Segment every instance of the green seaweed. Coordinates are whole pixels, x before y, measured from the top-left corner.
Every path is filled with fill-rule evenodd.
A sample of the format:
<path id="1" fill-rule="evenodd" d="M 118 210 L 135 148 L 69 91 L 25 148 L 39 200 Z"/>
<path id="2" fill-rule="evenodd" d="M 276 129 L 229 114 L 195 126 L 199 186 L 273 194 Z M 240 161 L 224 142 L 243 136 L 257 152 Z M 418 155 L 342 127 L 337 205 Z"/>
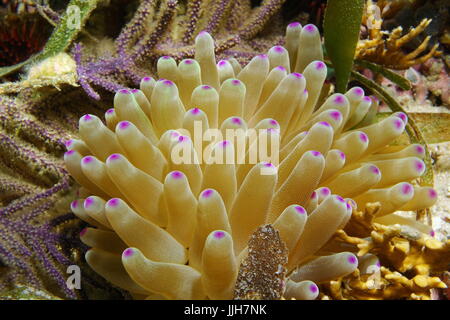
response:
<path id="1" fill-rule="evenodd" d="M 67 7 L 65 12 L 62 16 L 60 21 L 47 42 L 43 50 L 25 61 L 15 65 L 0 68 L 0 78 L 18 70 L 28 64 L 38 62 L 55 55 L 66 50 L 82 29 L 91 13 L 96 7 L 99 0 L 71 0 Z"/>
<path id="2" fill-rule="evenodd" d="M 364 68 L 370 69 L 372 71 L 380 74 L 386 78 L 391 81 L 404 90 L 409 90 L 411 89 L 411 85 L 410 81 L 398 74 L 380 65 L 366 61 L 357 59 L 356 58 L 355 63 L 358 65 Z"/>
<path id="3" fill-rule="evenodd" d="M 346 91 L 347 86 L 354 60 L 355 52 L 359 36 L 365 0 L 329 0 L 325 11 L 324 22 L 324 41 L 327 53 L 333 65 L 336 75 L 336 91 L 342 93 Z"/>

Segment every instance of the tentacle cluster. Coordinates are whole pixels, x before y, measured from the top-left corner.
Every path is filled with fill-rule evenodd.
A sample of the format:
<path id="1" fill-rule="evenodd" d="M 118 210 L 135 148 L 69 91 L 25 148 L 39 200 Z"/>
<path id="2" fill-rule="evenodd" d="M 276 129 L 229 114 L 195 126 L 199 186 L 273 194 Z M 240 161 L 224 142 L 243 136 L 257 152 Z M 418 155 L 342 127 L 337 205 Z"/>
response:
<path id="1" fill-rule="evenodd" d="M 424 148 L 418 144 L 399 149 L 387 146 L 403 132 L 407 121 L 406 114 L 397 113 L 377 123 L 365 125 L 377 103 L 356 86 L 344 94 L 333 94 L 322 100 L 321 94 L 327 71 L 324 63 L 319 32 L 315 26 L 292 23 L 287 27 L 286 47 L 274 46 L 265 54 L 256 56 L 243 68 L 232 60 L 216 61 L 214 40 L 208 32 L 202 32 L 195 38 L 195 58 L 179 61 L 167 56 L 160 57 L 157 65 L 159 80 L 144 76 L 138 89 L 121 89 L 115 94 L 114 107 L 105 113 L 105 125 L 100 118 L 86 113 L 79 121 L 79 139 L 68 140 L 64 159 L 68 170 L 81 186 L 80 198 L 71 204 L 73 213 L 93 226 L 82 231 L 81 241 L 93 248 L 86 253 L 86 260 L 95 271 L 114 284 L 131 292 L 137 297 L 179 299 L 232 299 L 240 263 L 249 255 L 248 240 L 260 226 L 270 224 L 276 229 L 288 252 L 284 292 L 286 298 L 313 299 L 319 294 L 316 284 L 338 278 L 353 272 L 358 266 L 358 258 L 352 253 L 327 243 L 337 231 L 346 225 L 357 206 L 363 207 L 369 202 L 380 202 L 381 209 L 377 218 L 382 223 L 391 224 L 395 210 L 414 210 L 432 205 L 437 200 L 432 189 L 411 185 L 412 181 L 424 174 Z M 237 157 L 239 141 L 215 135 L 198 142 L 196 135 L 198 129 L 240 130 L 245 133 L 255 128 L 280 145 L 279 159 L 257 159 L 256 164 L 250 161 L 253 145 L 249 139 L 241 158 Z M 177 160 L 180 150 L 189 155 L 186 162 Z M 360 257 L 359 262 L 365 265 L 378 263 L 366 258 Z M 215 161 L 231 154 L 233 161 L 222 163 Z"/>

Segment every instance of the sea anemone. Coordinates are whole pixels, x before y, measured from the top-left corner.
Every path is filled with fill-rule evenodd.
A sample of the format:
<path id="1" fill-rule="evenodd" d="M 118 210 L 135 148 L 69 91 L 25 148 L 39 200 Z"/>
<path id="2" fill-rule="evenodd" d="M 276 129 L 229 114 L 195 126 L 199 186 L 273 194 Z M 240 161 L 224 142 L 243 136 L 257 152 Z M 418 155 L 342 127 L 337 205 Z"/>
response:
<path id="1" fill-rule="evenodd" d="M 333 94 L 322 100 L 321 95 L 327 72 L 323 57 L 319 31 L 315 26 L 292 23 L 287 28 L 286 45 L 272 47 L 267 54 L 256 56 L 243 68 L 224 59 L 216 63 L 213 38 L 206 32 L 199 33 L 195 40 L 195 59 L 185 59 L 178 63 L 167 55 L 158 60 L 158 81 L 148 77 L 142 79 L 139 89 L 117 91 L 113 107 L 105 113 L 106 125 L 95 115 L 86 114 L 79 121 L 79 139 L 69 140 L 64 158 L 68 171 L 81 186 L 78 199 L 70 206 L 76 215 L 93 226 L 81 231 L 81 240 L 92 248 L 86 254 L 87 263 L 98 273 L 115 285 L 131 292 L 136 298 L 161 299 L 232 299 L 241 262 L 248 256 L 251 236 L 260 227 L 270 223 L 286 246 L 288 259 L 279 269 L 288 277 L 279 283 L 286 298 L 315 299 L 318 295 L 318 283 L 338 278 L 353 272 L 358 267 L 358 257 L 328 243 L 336 231 L 346 226 L 357 206 L 364 208 L 367 203 L 379 202 L 382 208 L 378 213 L 381 223 L 389 223 L 395 210 L 414 210 L 430 206 L 437 200 L 432 188 L 414 186 L 410 183 L 425 172 L 425 148 L 416 144 L 399 149 L 388 145 L 403 133 L 407 120 L 406 114 L 396 113 L 374 124 L 364 125 L 366 116 L 375 102 L 358 87 L 351 88 L 346 94 Z M 228 128 L 244 133 L 257 128 L 271 148 L 280 145 L 276 156 L 250 161 L 257 142 L 244 135 L 246 143 L 243 153 L 238 153 L 239 141 L 223 138 L 218 134 L 198 142 L 196 131 L 199 126 L 201 130 L 217 129 L 224 134 Z M 376 259 L 359 257 L 365 269 L 380 262 Z M 218 161 L 231 154 L 232 161 Z M 182 154 L 183 161 L 174 156 Z"/>

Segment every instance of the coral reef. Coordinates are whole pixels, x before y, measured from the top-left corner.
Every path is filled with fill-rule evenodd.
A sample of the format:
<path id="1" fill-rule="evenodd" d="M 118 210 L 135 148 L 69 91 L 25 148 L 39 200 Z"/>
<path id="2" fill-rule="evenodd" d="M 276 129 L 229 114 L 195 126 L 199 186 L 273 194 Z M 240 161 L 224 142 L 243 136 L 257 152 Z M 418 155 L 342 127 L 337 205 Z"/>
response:
<path id="1" fill-rule="evenodd" d="M 374 62 L 389 68 L 396 69 L 406 69 L 411 66 L 425 62 L 430 58 L 440 54 L 437 50 L 439 46 L 438 42 L 426 53 L 431 36 L 427 36 L 413 51 L 406 53 L 401 48 L 420 34 L 428 27 L 432 20 L 430 19 L 424 19 L 414 28 L 403 34 L 403 29 L 400 25 L 391 31 L 382 31 L 383 16 L 389 12 L 389 10 L 384 10 L 384 5 L 388 4 L 382 1 L 376 3 L 380 11 L 381 16 L 377 17 L 373 8 L 376 7 L 371 0 L 366 3 L 366 11 L 362 21 L 366 28 L 366 37 L 359 41 L 356 50 L 356 58 Z"/>
<path id="2" fill-rule="evenodd" d="M 419 225 L 415 219 L 407 218 L 398 215 L 394 217 L 397 223 L 388 226 L 374 222 L 374 218 L 380 210 L 380 204 L 368 204 L 365 209 L 354 214 L 344 230 L 340 230 L 330 242 L 356 245 L 359 251 L 357 255 L 362 256 L 369 252 L 379 258 L 382 265 L 375 279 L 376 283 L 368 281 L 373 277 L 373 272 L 365 272 L 361 269 L 337 281 L 333 281 L 326 285 L 325 291 L 334 299 L 432 299 L 432 289 L 438 289 L 447 288 L 446 284 L 438 276 L 447 269 L 450 262 L 450 240 L 441 242 L 433 238 L 434 232 L 424 225 Z M 345 233 L 356 234 L 360 237 L 350 237 Z M 422 232 L 417 232 L 417 229 L 422 229 Z M 363 238 L 368 234 L 369 238 Z"/>
<path id="3" fill-rule="evenodd" d="M 92 249 L 87 252 L 86 260 L 93 269 L 114 284 L 131 292 L 136 297 L 178 299 L 231 298 L 240 263 L 244 261 L 241 277 L 248 280 L 257 270 L 251 268 L 265 263 L 252 247 L 266 237 L 260 234 L 248 244 L 249 238 L 259 226 L 269 223 L 277 230 L 289 253 L 286 265 L 285 298 L 312 299 L 318 296 L 318 284 L 338 279 L 355 271 L 358 265 L 358 257 L 340 247 L 326 244 L 337 230 L 345 226 L 357 208 L 372 202 L 379 202 L 379 209 L 374 215 L 379 223 L 388 226 L 399 222 L 395 210 L 416 210 L 432 206 L 436 200 L 434 189 L 410 184 L 424 173 L 424 147 L 415 144 L 402 148 L 386 146 L 403 132 L 407 121 L 406 114 L 397 113 L 375 124 L 364 125 L 364 119 L 374 101 L 357 86 L 344 94 L 332 94 L 323 101 L 319 100 L 327 72 L 323 59 L 320 35 L 316 26 L 293 23 L 286 28 L 286 47 L 274 46 L 264 55 L 258 55 L 242 68 L 228 60 L 216 62 L 213 38 L 203 31 L 195 39 L 195 59 L 184 59 L 178 63 L 172 58 L 163 55 L 157 62 L 158 81 L 146 76 L 140 82 L 140 89 L 121 89 L 115 94 L 114 107 L 105 113 L 106 126 L 98 117 L 88 114 L 79 119 L 79 139 L 70 140 L 64 157 L 67 169 L 82 187 L 79 198 L 70 205 L 74 214 L 94 226 L 81 231 L 81 240 Z M 237 142 L 214 135 L 198 145 L 196 131 L 199 123 L 201 129 L 239 129 L 244 132 L 253 128 L 264 129 L 265 137 L 275 138 L 281 144 L 280 159 L 258 159 L 258 165 L 247 162 L 223 162 L 226 153 L 236 160 Z M 278 294 L 257 290 L 240 279 L 239 297 L 274 297 Z M 409 225 L 418 233 L 428 230 L 427 225 L 406 218 L 399 223 Z M 244 148 L 244 160 L 250 160 L 250 144 Z M 272 244 L 283 255 L 275 237 Z M 184 161 L 175 159 L 182 150 Z"/>

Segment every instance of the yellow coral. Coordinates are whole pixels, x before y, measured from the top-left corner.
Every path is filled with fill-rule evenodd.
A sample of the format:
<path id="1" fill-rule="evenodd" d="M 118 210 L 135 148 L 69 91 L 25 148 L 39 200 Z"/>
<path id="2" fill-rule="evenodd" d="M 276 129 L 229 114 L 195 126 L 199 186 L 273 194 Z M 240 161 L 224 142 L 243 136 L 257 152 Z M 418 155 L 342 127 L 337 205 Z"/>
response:
<path id="1" fill-rule="evenodd" d="M 402 47 L 425 30 L 430 23 L 432 19 L 423 19 L 417 27 L 413 28 L 403 35 L 403 28 L 399 26 L 390 32 L 381 30 L 382 19 L 390 12 L 385 3 L 377 3 L 377 7 L 371 0 L 369 0 L 366 5 L 365 13 L 363 19 L 363 23 L 367 28 L 368 35 L 366 39 L 362 39 L 358 42 L 355 54 L 356 58 L 376 63 L 392 69 L 402 70 L 407 69 L 411 66 L 422 63 L 432 57 L 441 54 L 437 51 L 439 44 L 435 44 L 430 51 L 426 52 L 431 37 L 427 36 L 419 46 L 411 52 L 404 53 Z M 373 9 L 378 7 L 380 11 Z M 394 10 L 392 6 L 389 10 Z"/>
<path id="2" fill-rule="evenodd" d="M 333 299 L 398 299 L 402 298 L 415 299 L 431 299 L 431 288 L 447 288 L 444 282 L 434 275 L 446 270 L 450 262 L 450 241 L 441 242 L 424 233 L 414 231 L 413 226 L 419 229 L 427 226 L 411 219 L 403 218 L 399 220 L 397 224 L 385 225 L 373 222 L 373 217 L 380 208 L 379 204 L 368 204 L 364 212 L 360 211 L 354 213 L 350 222 L 346 227 L 346 232 L 342 230 L 338 231 L 329 243 L 344 243 L 354 245 L 359 249 L 358 256 L 365 256 L 369 253 L 374 254 L 382 261 L 383 265 L 377 275 L 377 288 L 369 288 L 370 281 L 374 273 L 362 273 L 356 272 L 338 281 L 333 281 L 327 285 L 327 292 Z M 362 237 L 348 236 L 346 233 L 358 234 Z M 409 278 L 403 274 L 409 274 Z M 366 237 L 369 233 L 371 237 Z"/>

